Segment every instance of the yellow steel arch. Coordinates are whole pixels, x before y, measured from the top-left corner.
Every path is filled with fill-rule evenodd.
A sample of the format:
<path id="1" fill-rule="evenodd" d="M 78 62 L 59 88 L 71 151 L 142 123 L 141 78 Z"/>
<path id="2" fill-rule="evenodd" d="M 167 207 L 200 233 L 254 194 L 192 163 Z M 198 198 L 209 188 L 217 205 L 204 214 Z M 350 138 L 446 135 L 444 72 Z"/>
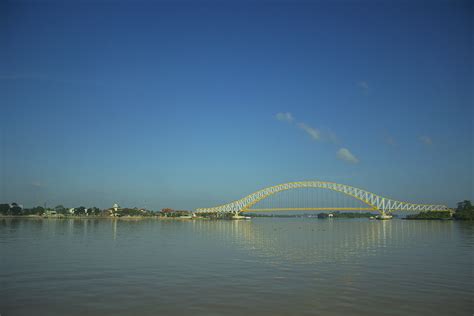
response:
<path id="1" fill-rule="evenodd" d="M 289 190 L 296 189 L 294 188 L 287 188 L 282 190 L 281 190 L 270 193 L 257 199 L 248 205 L 243 210 L 242 208 L 241 212 L 248 212 L 251 207 L 261 201 L 275 194 Z M 352 194 L 347 193 L 336 190 L 332 188 L 325 188 L 336 192 L 345 194 L 354 198 L 370 206 L 371 209 L 376 210 L 378 210 L 376 206 Z M 314 186 L 316 187 L 309 187 L 311 188 L 320 189 L 323 187 L 318 187 Z M 290 182 L 293 183 L 302 183 L 300 182 Z M 273 186 L 270 188 L 278 187 L 278 185 L 277 186 Z M 324 183 L 328 183 L 330 182 L 326 182 Z M 304 187 L 299 187 L 302 188 Z"/>
<path id="2" fill-rule="evenodd" d="M 259 190 L 240 199 L 229 203 L 210 208 L 200 208 L 196 210 L 199 212 L 244 212 L 260 201 L 272 195 L 283 191 L 300 188 L 315 188 L 332 190 L 352 197 L 370 206 L 369 210 L 376 210 L 382 213 L 395 210 L 405 210 L 409 211 L 416 210 L 422 211 L 427 210 L 449 210 L 449 208 L 443 205 L 418 204 L 403 202 L 383 197 L 366 190 L 347 185 L 324 181 L 300 181 L 298 182 L 290 182 L 276 185 Z"/>

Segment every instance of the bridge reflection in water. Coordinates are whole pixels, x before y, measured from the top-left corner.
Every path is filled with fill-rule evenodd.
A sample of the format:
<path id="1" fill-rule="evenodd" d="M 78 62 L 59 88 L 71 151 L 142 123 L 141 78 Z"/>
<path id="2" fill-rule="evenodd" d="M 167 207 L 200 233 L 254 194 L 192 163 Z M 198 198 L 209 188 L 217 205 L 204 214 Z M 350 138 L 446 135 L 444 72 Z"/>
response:
<path id="1" fill-rule="evenodd" d="M 244 314 L 275 315 L 317 314 L 326 315 L 412 315 L 432 314 L 441 315 L 468 315 L 472 310 L 472 248 L 474 244 L 472 225 L 453 221 L 370 221 L 366 219 L 256 218 L 249 221 L 173 220 L 144 219 L 140 220 L 94 219 L 32 219 L 0 218 L 0 269 L 2 308 L 16 314 L 68 314 L 81 315 L 90 313 L 91 306 L 98 309 L 96 314 L 202 315 L 213 314 L 240 315 Z"/>
<path id="2" fill-rule="evenodd" d="M 164 233 L 178 236 L 185 234 L 186 238 L 216 240 L 223 245 L 242 249 L 250 255 L 268 259 L 275 262 L 283 260 L 289 263 L 301 263 L 344 262 L 360 257 L 375 255 L 388 249 L 407 248 L 426 240 L 427 235 L 433 243 L 445 244 L 452 237 L 455 222 L 436 221 L 426 222 L 402 220 L 382 221 L 371 221 L 367 219 L 330 219 L 302 218 L 255 218 L 251 220 L 187 220 L 183 221 L 141 220 L 126 220 L 74 219 L 62 220 L 24 219 L 10 219 L 2 221 L 13 227 L 36 234 L 46 234 L 52 238 L 63 236 L 86 239 L 98 235 L 108 236 L 115 241 L 142 230 L 154 232 L 159 236 Z"/>
<path id="3" fill-rule="evenodd" d="M 440 239 L 452 230 L 449 223 L 434 222 L 427 226 L 415 221 L 396 220 L 392 221 L 370 221 L 366 219 L 336 220 L 326 220 L 294 218 L 281 219 L 277 218 L 270 219 L 262 218 L 249 221 L 234 220 L 230 221 L 192 221 L 194 233 L 199 234 L 206 234 L 213 237 L 219 236 L 224 243 L 231 243 L 236 245 L 256 256 L 279 260 L 284 260 L 290 263 L 308 264 L 312 263 L 349 261 L 357 257 L 373 255 L 387 248 L 403 248 L 416 243 L 426 234 L 437 234 Z"/>

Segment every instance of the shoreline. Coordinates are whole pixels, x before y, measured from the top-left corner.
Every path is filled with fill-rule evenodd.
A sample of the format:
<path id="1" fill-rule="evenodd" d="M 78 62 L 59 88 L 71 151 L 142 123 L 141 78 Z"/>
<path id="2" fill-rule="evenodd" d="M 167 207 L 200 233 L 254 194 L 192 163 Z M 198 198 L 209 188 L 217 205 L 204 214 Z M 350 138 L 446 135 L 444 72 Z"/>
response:
<path id="1" fill-rule="evenodd" d="M 187 218 L 173 217 L 149 216 L 123 216 L 119 217 L 109 216 L 67 216 L 63 215 L 57 216 L 28 215 L 0 215 L 0 219 L 20 219 L 43 220 L 83 220 L 87 219 L 92 220 L 144 220 L 182 221 L 199 220 L 215 221 L 222 220 L 236 220 L 234 219 L 218 219 L 202 217 Z M 456 218 L 396 218 L 399 220 L 413 220 L 422 221 L 426 220 L 431 221 L 456 221 Z M 369 220 L 369 218 L 363 217 L 340 217 L 338 218 L 333 218 L 330 220 L 336 220 L 340 219 L 347 220 L 356 220 L 365 219 Z M 297 216 L 293 217 L 263 216 L 256 216 L 251 219 L 264 218 L 302 218 Z M 312 217 L 307 218 L 314 219 L 318 218 Z"/>
<path id="2" fill-rule="evenodd" d="M 52 219 L 57 220 L 80 219 L 96 219 L 119 220 L 145 220 L 149 219 L 156 220 L 178 220 L 201 219 L 207 219 L 205 218 L 187 218 L 171 217 L 149 216 L 123 216 L 119 217 L 109 216 L 54 216 L 29 215 L 0 215 L 0 219 L 5 219 L 9 218 L 14 219 Z"/>

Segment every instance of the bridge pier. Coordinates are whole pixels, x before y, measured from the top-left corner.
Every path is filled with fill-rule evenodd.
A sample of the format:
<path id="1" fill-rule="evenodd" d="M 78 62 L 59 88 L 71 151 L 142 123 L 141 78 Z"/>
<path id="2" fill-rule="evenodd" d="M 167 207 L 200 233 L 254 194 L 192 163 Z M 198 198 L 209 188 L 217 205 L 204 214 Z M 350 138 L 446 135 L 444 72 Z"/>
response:
<path id="1" fill-rule="evenodd" d="M 244 216 L 239 215 L 240 211 L 234 211 L 233 214 L 232 219 L 246 219 L 246 217 Z"/>

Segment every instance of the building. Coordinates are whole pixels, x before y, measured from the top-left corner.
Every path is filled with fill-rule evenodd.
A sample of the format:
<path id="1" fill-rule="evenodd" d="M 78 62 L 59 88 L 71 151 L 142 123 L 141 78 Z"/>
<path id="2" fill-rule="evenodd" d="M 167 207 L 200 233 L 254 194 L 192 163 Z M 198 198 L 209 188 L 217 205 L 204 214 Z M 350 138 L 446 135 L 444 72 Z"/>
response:
<path id="1" fill-rule="evenodd" d="M 55 217 L 59 215 L 56 210 L 46 209 L 48 210 L 45 210 L 44 216 L 53 216 Z"/>
<path id="2" fill-rule="evenodd" d="M 112 207 L 113 208 L 108 209 L 109 215 L 110 216 L 119 216 L 118 212 L 122 209 L 119 205 L 120 204 L 114 203 Z"/>

